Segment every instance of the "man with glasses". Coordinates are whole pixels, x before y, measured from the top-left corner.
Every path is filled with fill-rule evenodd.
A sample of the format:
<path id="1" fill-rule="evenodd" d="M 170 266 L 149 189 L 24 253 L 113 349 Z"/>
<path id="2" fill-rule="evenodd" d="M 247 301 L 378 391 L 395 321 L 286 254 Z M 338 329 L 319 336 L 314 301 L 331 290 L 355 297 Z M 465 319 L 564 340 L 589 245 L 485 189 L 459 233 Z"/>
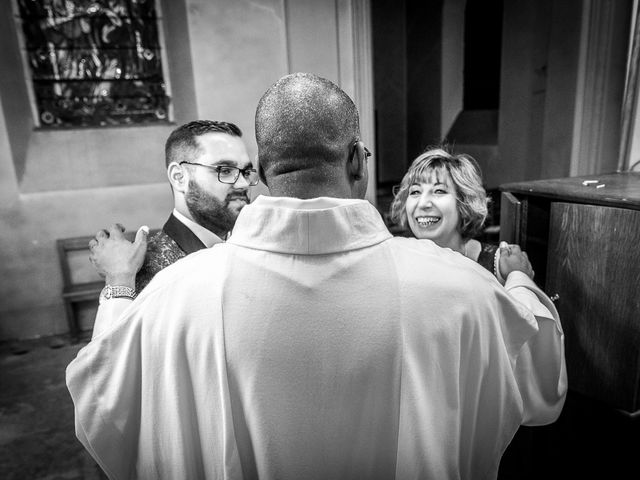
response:
<path id="1" fill-rule="evenodd" d="M 165 147 L 165 158 L 168 176 L 174 199 L 174 209 L 162 229 L 146 241 L 146 230 L 140 230 L 132 244 L 123 235 L 124 227 L 114 224 L 110 229 L 99 231 L 90 243 L 90 259 L 96 268 L 105 278 L 106 285 L 100 297 L 100 305 L 93 332 L 95 336 L 106 318 L 115 319 L 119 313 L 150 281 L 161 270 L 187 255 L 224 241 L 230 232 L 241 209 L 249 203 L 248 189 L 258 184 L 258 173 L 253 166 L 241 137 L 241 130 L 233 123 L 205 120 L 198 120 L 183 125 L 174 130 L 167 139 Z"/>

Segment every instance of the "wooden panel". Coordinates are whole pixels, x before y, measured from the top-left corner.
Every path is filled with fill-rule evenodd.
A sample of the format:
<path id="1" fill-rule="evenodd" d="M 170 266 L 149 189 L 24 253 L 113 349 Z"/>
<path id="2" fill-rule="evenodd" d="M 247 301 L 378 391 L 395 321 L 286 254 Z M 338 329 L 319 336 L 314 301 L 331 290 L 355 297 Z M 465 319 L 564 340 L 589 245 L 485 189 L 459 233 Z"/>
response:
<path id="1" fill-rule="evenodd" d="M 522 214 L 523 218 L 521 224 L 520 246 L 528 255 L 535 272 L 535 281 L 541 288 L 545 289 L 546 284 L 547 257 L 549 237 L 549 220 L 551 203 L 548 199 L 534 196 L 527 196 L 522 198 L 523 202 L 523 210 Z"/>
<path id="2" fill-rule="evenodd" d="M 558 202 L 551 205 L 550 234 L 547 279 L 547 293 L 560 295 L 556 303 L 565 332 L 567 366 L 570 388 L 591 397 L 628 412 L 640 410 L 638 391 L 640 380 L 640 250 L 638 246 L 640 235 L 640 212 L 633 210 Z"/>
<path id="3" fill-rule="evenodd" d="M 501 196 L 500 211 L 500 240 L 505 241 L 512 244 L 516 243 L 520 244 L 520 232 L 521 212 L 522 206 L 519 199 L 509 192 L 502 192 Z"/>
<path id="4" fill-rule="evenodd" d="M 549 224 L 549 217 L 550 203 L 548 199 L 524 195 L 516 196 L 509 192 L 503 192 L 501 198 L 500 229 L 500 239 L 512 243 L 518 244 L 528 255 L 535 272 L 535 281 L 541 288 L 545 289 Z"/>

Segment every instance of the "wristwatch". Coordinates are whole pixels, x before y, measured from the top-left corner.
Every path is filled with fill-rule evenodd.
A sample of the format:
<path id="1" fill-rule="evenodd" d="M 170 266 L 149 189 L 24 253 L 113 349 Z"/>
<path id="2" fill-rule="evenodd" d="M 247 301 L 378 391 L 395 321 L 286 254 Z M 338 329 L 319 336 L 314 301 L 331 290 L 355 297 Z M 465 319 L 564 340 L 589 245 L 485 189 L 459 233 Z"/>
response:
<path id="1" fill-rule="evenodd" d="M 113 285 L 109 285 L 107 284 L 102 290 L 99 297 L 99 301 L 100 305 L 103 301 L 113 298 L 129 298 L 133 300 L 138 295 L 133 288 L 125 286 Z"/>

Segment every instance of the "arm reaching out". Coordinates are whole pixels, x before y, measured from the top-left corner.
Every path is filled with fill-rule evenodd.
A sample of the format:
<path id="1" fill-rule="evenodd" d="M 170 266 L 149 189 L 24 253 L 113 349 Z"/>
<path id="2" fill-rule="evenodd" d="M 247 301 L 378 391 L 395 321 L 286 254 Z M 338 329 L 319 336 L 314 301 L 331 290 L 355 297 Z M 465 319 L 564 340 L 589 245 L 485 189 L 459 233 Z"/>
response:
<path id="1" fill-rule="evenodd" d="M 129 287 L 135 290 L 135 283 L 136 275 L 143 264 L 147 248 L 148 227 L 144 226 L 139 228 L 134 241 L 130 243 L 123 234 L 125 228 L 117 224 L 111 226 L 109 230 L 102 230 L 97 233 L 95 239 L 90 241 L 90 260 L 100 275 L 104 277 L 107 284 Z M 132 300 L 128 298 L 113 298 L 108 301 L 100 303 L 94 323 L 92 338 L 95 338 L 118 318 L 123 311 L 128 307 Z"/>
<path id="2" fill-rule="evenodd" d="M 567 390 L 567 379 L 564 349 L 564 335 L 558 314 L 552 302 L 533 281 L 534 272 L 527 255 L 518 245 L 510 245 L 505 242 L 500 242 L 499 272 L 505 280 L 504 286 L 511 296 L 533 313 L 538 322 L 539 332 L 523 346 L 518 358 L 515 370 L 524 403 L 524 425 L 546 425 L 556 420 L 562 410 Z"/>

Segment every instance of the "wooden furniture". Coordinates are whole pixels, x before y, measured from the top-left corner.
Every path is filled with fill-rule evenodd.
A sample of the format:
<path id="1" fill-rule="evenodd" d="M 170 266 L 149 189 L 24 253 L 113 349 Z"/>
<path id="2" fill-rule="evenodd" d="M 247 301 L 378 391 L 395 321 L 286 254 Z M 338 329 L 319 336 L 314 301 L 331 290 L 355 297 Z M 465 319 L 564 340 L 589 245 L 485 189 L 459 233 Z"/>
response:
<path id="1" fill-rule="evenodd" d="M 501 240 L 519 244 L 527 252 L 535 271 L 535 280 L 555 302 L 564 330 L 569 392 L 562 415 L 556 423 L 546 427 L 522 428 L 504 459 L 505 472 L 499 479 L 515 478 L 635 478 L 613 472 L 640 471 L 640 365 L 640 173 L 629 172 L 515 183 L 501 185 Z M 538 469 L 531 477 L 524 472 Z M 516 474 L 506 474 L 510 467 Z"/>
<path id="2" fill-rule="evenodd" d="M 640 173 L 618 173 L 612 174 L 506 184 L 502 186 L 501 238 L 519 244 L 528 253 L 536 274 L 536 281 L 556 302 L 565 333 L 567 365 L 571 388 L 580 393 L 604 402 L 615 408 L 631 413 L 640 411 Z"/>
<path id="3" fill-rule="evenodd" d="M 80 302 L 90 301 L 97 302 L 101 290 L 104 286 L 104 281 L 94 272 L 90 272 L 93 268 L 89 261 L 89 249 L 88 245 L 93 236 L 84 236 L 71 238 L 57 239 L 58 254 L 63 278 L 63 285 L 62 298 L 64 303 L 70 335 L 76 339 L 80 332 L 79 322 L 76 314 L 75 305 Z"/>

